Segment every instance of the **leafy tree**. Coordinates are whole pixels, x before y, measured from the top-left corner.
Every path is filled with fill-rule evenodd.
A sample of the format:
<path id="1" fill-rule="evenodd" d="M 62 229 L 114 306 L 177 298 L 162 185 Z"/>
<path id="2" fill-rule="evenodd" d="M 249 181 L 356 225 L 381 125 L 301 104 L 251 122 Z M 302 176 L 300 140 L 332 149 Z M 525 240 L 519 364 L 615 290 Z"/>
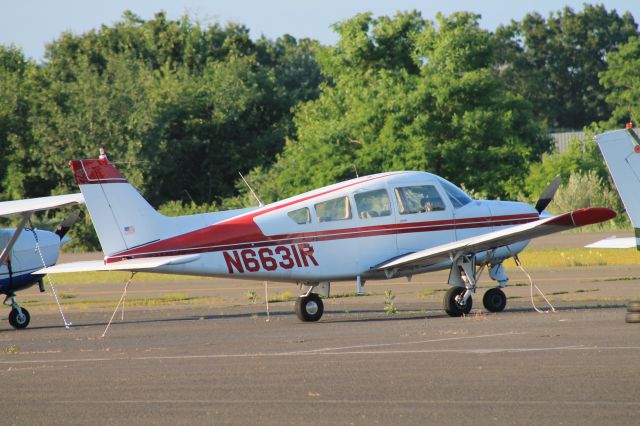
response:
<path id="1" fill-rule="evenodd" d="M 296 137 L 288 140 L 283 153 L 265 178 L 256 172 L 251 177 L 261 181 L 271 181 L 269 193 L 284 196 L 355 176 L 354 165 L 361 174 L 403 169 L 429 170 L 470 188 L 496 196 L 506 196 L 521 185 L 529 163 L 547 149 L 548 141 L 534 123 L 529 104 L 521 98 L 511 94 L 491 69 L 494 50 L 491 35 L 478 27 L 478 16 L 461 12 L 447 17 L 438 14 L 438 25 L 423 20 L 416 11 L 373 19 L 370 14 L 362 14 L 336 25 L 340 39 L 335 47 L 324 48 L 319 55 L 322 71 L 331 83 L 323 86 L 320 98 L 298 106 L 295 115 Z"/>
<path id="2" fill-rule="evenodd" d="M 600 74 L 600 81 L 602 85 L 609 93 L 606 99 L 613 111 L 609 126 L 618 126 L 631 121 L 638 127 L 640 120 L 640 37 L 631 37 L 629 42 L 621 46 L 618 51 L 607 56 L 608 64 L 608 69 Z"/>
<path id="3" fill-rule="evenodd" d="M 604 182 L 608 182 L 608 172 L 597 146 L 592 140 L 592 134 L 588 134 L 584 140 L 578 139 L 572 140 L 567 150 L 561 154 L 557 152 L 549 153 L 545 153 L 542 157 L 542 161 L 534 163 L 531 166 L 523 187 L 524 192 L 533 201 L 537 198 L 547 186 L 556 176 L 560 175 L 564 184 L 568 182 L 571 175 L 575 174 L 579 175 L 591 172 L 596 173 L 597 177 Z"/>
<path id="4" fill-rule="evenodd" d="M 620 16 L 615 10 L 608 11 L 603 5 L 585 5 L 582 10 L 577 12 L 567 6 L 560 12 L 550 14 L 546 20 L 537 13 L 528 14 L 523 20 L 499 27 L 496 32 L 496 39 L 499 46 L 496 67 L 502 78 L 507 84 L 532 102 L 536 117 L 551 128 L 565 128 L 578 129 L 597 121 L 608 120 L 612 109 L 604 100 L 608 93 L 599 81 L 598 75 L 607 69 L 607 54 L 613 52 L 630 37 L 638 34 L 637 25 L 629 11 Z"/>
<path id="5" fill-rule="evenodd" d="M 28 123 L 29 111 L 29 106 L 25 98 L 25 79 L 27 74 L 32 73 L 35 65 L 26 61 L 21 51 L 15 48 L 0 46 L 0 199 L 12 199 L 12 194 L 4 192 L 4 187 L 11 186 L 11 182 L 18 180 L 17 176 L 22 174 L 23 170 L 13 161 L 12 146 L 30 139 L 30 128 Z"/>

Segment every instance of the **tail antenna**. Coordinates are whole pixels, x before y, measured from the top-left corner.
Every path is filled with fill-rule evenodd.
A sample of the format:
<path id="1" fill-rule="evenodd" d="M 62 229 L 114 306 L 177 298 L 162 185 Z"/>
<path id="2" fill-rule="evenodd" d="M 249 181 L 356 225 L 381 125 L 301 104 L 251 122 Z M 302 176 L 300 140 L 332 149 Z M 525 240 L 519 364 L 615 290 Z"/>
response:
<path id="1" fill-rule="evenodd" d="M 244 177 L 240 171 L 239 174 L 246 185 L 255 199 L 258 201 L 259 205 L 259 207 L 264 207 L 264 204 L 260 199 L 252 188 Z"/>

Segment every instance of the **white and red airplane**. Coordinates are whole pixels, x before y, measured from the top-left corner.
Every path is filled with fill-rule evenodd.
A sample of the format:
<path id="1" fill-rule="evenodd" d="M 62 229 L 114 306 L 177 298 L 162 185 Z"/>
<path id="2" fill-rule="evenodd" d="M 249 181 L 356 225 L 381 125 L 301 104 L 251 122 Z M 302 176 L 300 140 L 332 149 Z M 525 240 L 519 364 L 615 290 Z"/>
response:
<path id="1" fill-rule="evenodd" d="M 26 227 L 30 220 L 31 214 L 38 211 L 84 203 L 82 194 L 77 194 L 59 195 L 21 200 L 0 202 L 0 216 L 20 215 L 21 219 L 19 224 L 16 228 L 6 229 L 0 229 L 0 294 L 6 295 L 3 303 L 10 306 L 9 322 L 13 327 L 18 329 L 27 327 L 30 321 L 30 315 L 27 309 L 19 305 L 16 299 L 16 292 L 38 284 L 41 292 L 45 291 L 42 279 L 44 275 L 34 272 L 46 266 L 54 265 L 58 259 L 61 246 L 70 239 L 64 236 L 78 218 L 79 210 L 73 213 L 59 225 L 54 232 Z"/>
<path id="2" fill-rule="evenodd" d="M 626 238 L 609 238 L 590 244 L 587 248 L 628 248 L 637 247 L 640 251 L 640 139 L 633 129 L 630 127 L 626 129 L 606 132 L 596 136 L 596 140 L 631 222 L 635 232 L 635 236 Z"/>
<path id="3" fill-rule="evenodd" d="M 328 186 L 258 208 L 218 212 L 180 217 L 167 217 L 158 213 L 119 172 L 114 165 L 105 160 L 70 161 L 75 178 L 83 195 L 105 255 L 103 260 L 61 264 L 37 272 L 42 273 L 79 272 L 93 270 L 123 270 L 290 282 L 299 284 L 301 293 L 295 304 L 296 314 L 301 321 L 318 321 L 323 313 L 323 303 L 319 295 L 328 296 L 331 281 L 355 280 L 360 285 L 371 279 L 386 279 L 450 268 L 449 282 L 451 286 L 444 299 L 445 311 L 452 316 L 460 316 L 470 311 L 480 272 L 486 265 L 497 286 L 486 292 L 483 301 L 486 309 L 497 313 L 505 308 L 507 298 L 501 289 L 509 281 L 501 262 L 523 251 L 529 239 L 614 218 L 616 213 L 607 208 L 587 208 L 556 216 L 541 215 L 558 187 L 558 179 L 545 191 L 535 208 L 522 202 L 474 200 L 447 180 L 427 172 L 389 172 L 363 177 Z"/>

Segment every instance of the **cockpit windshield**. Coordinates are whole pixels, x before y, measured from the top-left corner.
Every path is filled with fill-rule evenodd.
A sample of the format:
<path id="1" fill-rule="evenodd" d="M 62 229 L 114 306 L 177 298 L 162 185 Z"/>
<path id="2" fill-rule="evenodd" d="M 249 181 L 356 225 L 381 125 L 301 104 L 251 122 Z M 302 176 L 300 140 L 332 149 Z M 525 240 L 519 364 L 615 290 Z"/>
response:
<path id="1" fill-rule="evenodd" d="M 444 179 L 441 179 L 440 182 L 445 192 L 450 199 L 453 206 L 456 209 L 468 204 L 472 201 L 472 198 L 468 196 L 465 192 L 456 186 Z"/>

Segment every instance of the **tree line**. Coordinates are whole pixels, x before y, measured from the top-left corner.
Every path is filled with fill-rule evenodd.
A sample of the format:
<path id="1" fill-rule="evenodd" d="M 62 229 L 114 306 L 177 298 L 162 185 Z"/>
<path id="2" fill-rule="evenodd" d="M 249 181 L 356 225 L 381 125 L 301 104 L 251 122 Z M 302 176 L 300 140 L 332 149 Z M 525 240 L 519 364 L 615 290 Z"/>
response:
<path id="1" fill-rule="evenodd" d="M 77 191 L 67 164 L 70 159 L 96 157 L 100 145 L 152 204 L 171 214 L 244 206 L 253 202 L 237 174 L 243 172 L 266 202 L 361 174 L 403 169 L 427 170 L 439 174 L 479 196 L 508 198 L 535 198 L 553 173 L 600 173 L 601 185 L 608 186 L 606 171 L 593 149 L 582 149 L 560 159 L 551 154 L 550 130 L 585 128 L 592 132 L 637 120 L 640 112 L 640 46 L 638 27 L 632 15 L 589 4 L 578 12 L 567 7 L 546 17 L 533 13 L 489 32 L 479 27 L 479 15 L 461 12 L 426 20 L 417 11 L 399 12 L 393 17 L 361 14 L 333 25 L 340 38 L 335 45 L 325 46 L 313 40 L 284 35 L 276 39 L 250 39 L 248 27 L 237 24 L 204 24 L 186 17 L 171 21 L 163 12 L 146 21 L 127 11 L 120 22 L 81 34 L 64 33 L 47 46 L 43 63 L 27 59 L 16 47 L 0 45 L 0 199 L 7 200 Z M 94 249 L 96 241 L 88 220 L 76 229 L 77 244 Z"/>

